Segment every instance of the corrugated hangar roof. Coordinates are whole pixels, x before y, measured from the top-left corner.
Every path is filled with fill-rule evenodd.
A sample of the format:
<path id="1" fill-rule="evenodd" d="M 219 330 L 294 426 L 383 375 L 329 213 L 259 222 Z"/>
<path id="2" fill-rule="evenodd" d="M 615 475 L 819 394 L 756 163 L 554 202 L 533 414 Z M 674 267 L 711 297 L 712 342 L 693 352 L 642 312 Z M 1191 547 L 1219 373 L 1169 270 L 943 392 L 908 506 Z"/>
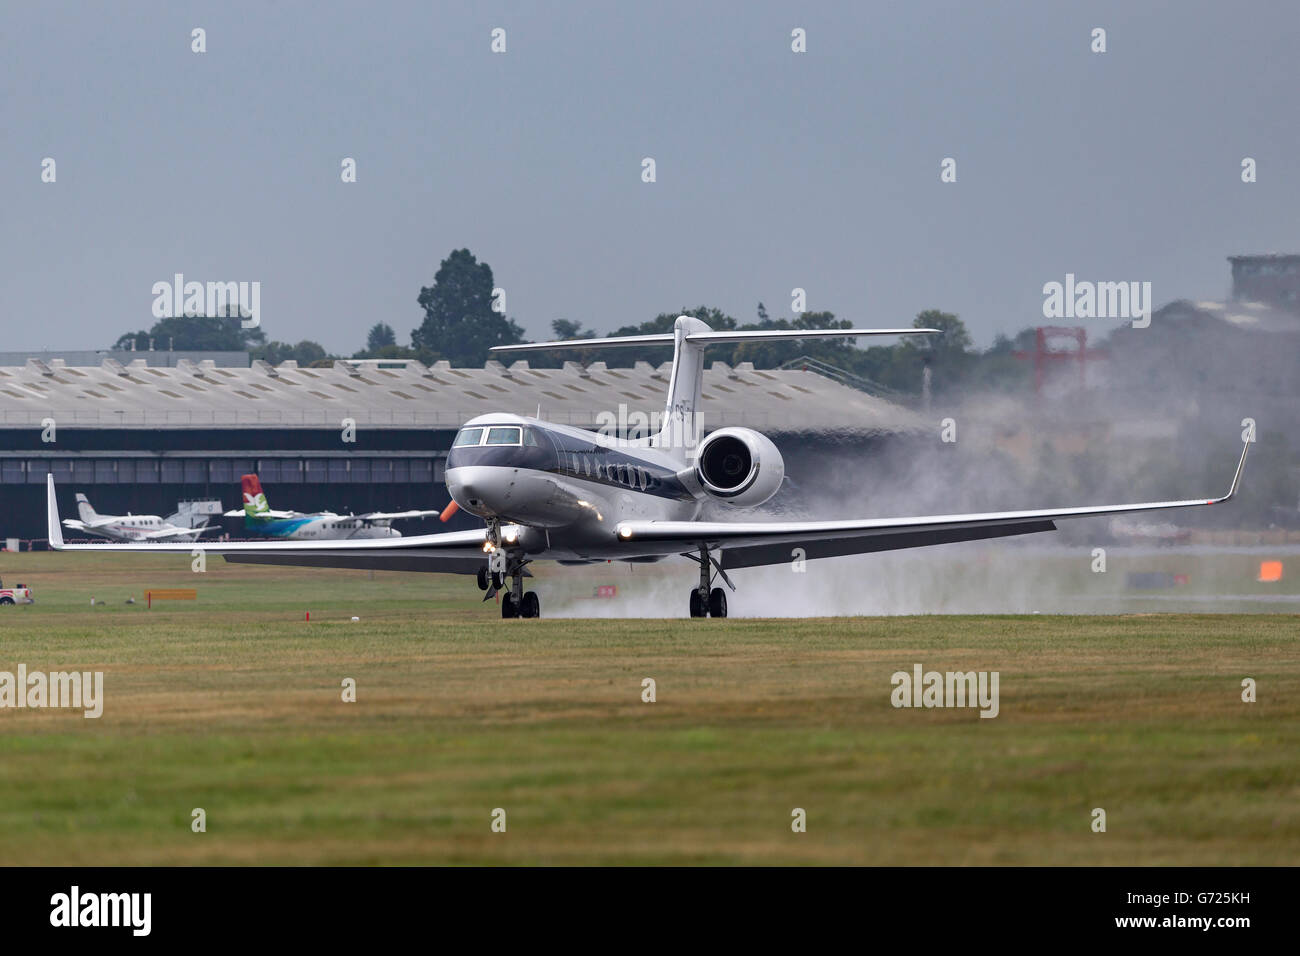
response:
<path id="1" fill-rule="evenodd" d="M 76 367 L 31 358 L 24 366 L 0 368 L 0 427 L 40 427 L 44 418 L 53 418 L 59 427 L 154 428 L 220 428 L 224 427 L 337 428 L 344 417 L 354 419 L 358 427 L 421 427 L 453 429 L 471 417 L 495 411 L 533 415 L 540 404 L 543 419 L 583 427 L 598 427 L 600 413 L 661 413 L 672 363 L 611 369 L 602 361 L 584 367 L 569 361 L 560 369 L 532 369 L 525 360 L 506 366 L 490 360 L 484 368 L 453 368 L 445 361 L 429 367 L 414 361 L 340 361 L 323 368 L 300 367 L 292 361 L 275 366 L 256 360 L 250 368 L 225 368 L 182 360 L 174 367 L 152 367 L 142 358 L 125 365 L 108 357 L 100 366 Z M 838 431 L 867 433 L 916 431 L 926 424 L 911 410 L 805 370 L 755 370 L 750 362 L 734 367 L 716 361 L 704 372 L 703 426 L 738 425 L 775 432 Z"/>

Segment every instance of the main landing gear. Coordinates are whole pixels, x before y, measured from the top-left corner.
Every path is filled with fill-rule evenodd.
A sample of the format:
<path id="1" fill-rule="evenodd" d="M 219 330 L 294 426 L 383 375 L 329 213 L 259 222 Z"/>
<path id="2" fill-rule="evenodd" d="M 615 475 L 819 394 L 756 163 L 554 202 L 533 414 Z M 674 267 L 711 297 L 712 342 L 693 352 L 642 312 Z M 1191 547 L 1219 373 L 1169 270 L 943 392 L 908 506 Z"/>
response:
<path id="1" fill-rule="evenodd" d="M 699 554 L 684 554 L 700 565 L 700 584 L 690 592 L 690 617 L 727 618 L 727 601 L 726 592 L 720 587 L 712 587 L 714 569 L 732 592 L 735 587 L 717 560 L 710 555 L 708 547 L 702 544 L 699 549 Z"/>
<path id="2" fill-rule="evenodd" d="M 489 536 L 494 546 L 488 557 L 488 563 L 477 570 L 477 581 L 479 588 L 486 592 L 483 601 L 491 600 L 502 589 L 508 577 L 510 585 L 501 598 L 501 615 L 503 619 L 540 617 L 540 602 L 536 592 L 523 590 L 524 568 L 530 561 L 521 549 L 507 550 L 501 546 L 499 527 L 494 522 L 489 524 Z"/>

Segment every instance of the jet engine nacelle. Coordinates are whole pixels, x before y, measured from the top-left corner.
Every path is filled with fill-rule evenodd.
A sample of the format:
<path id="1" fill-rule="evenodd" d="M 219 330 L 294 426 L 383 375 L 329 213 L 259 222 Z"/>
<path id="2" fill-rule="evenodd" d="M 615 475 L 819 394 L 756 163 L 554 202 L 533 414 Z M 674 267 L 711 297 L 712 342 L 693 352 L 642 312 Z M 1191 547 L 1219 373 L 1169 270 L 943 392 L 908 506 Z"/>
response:
<path id="1" fill-rule="evenodd" d="M 699 445 L 695 462 L 695 476 L 704 490 L 714 499 L 739 507 L 752 507 L 767 502 L 779 489 L 784 479 L 784 461 L 778 449 L 766 436 L 747 428 L 727 427 L 712 432 Z"/>

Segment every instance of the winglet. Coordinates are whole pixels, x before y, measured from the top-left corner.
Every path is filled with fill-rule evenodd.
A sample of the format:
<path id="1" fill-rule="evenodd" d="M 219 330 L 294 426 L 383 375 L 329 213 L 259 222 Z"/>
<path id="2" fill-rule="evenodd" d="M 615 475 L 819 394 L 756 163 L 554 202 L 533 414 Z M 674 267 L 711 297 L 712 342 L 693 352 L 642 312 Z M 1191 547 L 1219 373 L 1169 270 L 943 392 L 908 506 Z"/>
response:
<path id="1" fill-rule="evenodd" d="M 51 472 L 47 476 L 47 509 L 49 546 L 56 551 L 62 549 L 64 544 L 56 500 L 54 476 Z"/>
<path id="2" fill-rule="evenodd" d="M 1230 489 L 1226 495 L 1221 498 L 1216 499 L 1214 503 L 1226 502 L 1235 496 L 1239 488 L 1245 465 L 1250 444 L 1250 441 L 1245 441 L 1242 452 Z"/>

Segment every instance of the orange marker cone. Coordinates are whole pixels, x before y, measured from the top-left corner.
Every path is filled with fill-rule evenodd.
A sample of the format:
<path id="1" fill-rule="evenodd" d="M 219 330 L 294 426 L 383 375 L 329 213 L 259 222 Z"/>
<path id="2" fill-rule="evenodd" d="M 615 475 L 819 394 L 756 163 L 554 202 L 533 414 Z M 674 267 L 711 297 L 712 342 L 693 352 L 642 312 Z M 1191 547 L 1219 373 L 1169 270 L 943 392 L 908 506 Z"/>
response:
<path id="1" fill-rule="evenodd" d="M 1282 580 L 1283 574 L 1283 562 L 1279 560 L 1266 560 L 1260 562 L 1258 581 L 1262 583 L 1274 583 Z"/>

